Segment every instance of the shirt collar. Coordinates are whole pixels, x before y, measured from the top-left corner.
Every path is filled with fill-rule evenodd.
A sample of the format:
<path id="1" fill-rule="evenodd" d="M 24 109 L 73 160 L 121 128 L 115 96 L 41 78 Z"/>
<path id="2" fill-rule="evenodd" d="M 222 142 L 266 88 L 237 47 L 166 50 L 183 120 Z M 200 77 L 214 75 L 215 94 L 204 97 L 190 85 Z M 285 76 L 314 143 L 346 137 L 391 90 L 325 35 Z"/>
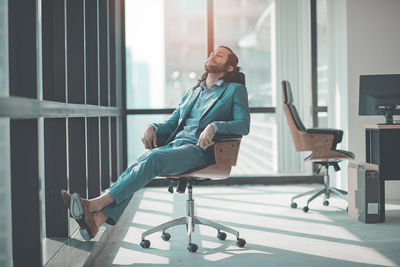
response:
<path id="1" fill-rule="evenodd" d="M 210 89 L 215 86 L 219 87 L 223 84 L 224 80 L 223 79 L 219 79 L 216 83 L 211 86 Z M 206 86 L 205 81 L 204 81 L 200 83 L 200 88 L 201 86 L 202 90 L 207 90 Z"/>

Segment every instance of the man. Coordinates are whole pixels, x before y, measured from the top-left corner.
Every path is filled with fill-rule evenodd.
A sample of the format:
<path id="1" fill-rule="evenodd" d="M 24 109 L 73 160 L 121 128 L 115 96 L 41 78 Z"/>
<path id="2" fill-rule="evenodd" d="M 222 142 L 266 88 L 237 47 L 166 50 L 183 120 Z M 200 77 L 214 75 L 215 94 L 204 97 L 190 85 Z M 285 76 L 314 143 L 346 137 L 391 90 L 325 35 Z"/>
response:
<path id="1" fill-rule="evenodd" d="M 151 181 L 156 176 L 165 174 L 174 175 L 205 167 L 214 163 L 214 158 L 212 146 L 215 134 L 231 134 L 246 135 L 249 131 L 250 117 L 248 105 L 247 90 L 243 84 L 238 83 L 241 79 L 237 57 L 229 47 L 221 46 L 211 53 L 205 64 L 205 72 L 198 84 L 184 95 L 181 102 L 168 120 L 163 123 L 156 123 L 146 127 L 142 139 L 145 148 L 150 150 L 131 163 L 114 184 L 101 196 L 88 200 L 80 198 L 78 194 L 71 195 L 63 190 L 62 193 L 66 206 L 70 208 L 71 216 L 76 219 L 80 226 L 80 232 L 85 240 L 89 240 L 96 235 L 100 226 L 105 222 L 112 225 L 116 223 L 131 199 L 134 193 Z M 168 136 L 161 146 L 157 145 L 161 136 Z"/>

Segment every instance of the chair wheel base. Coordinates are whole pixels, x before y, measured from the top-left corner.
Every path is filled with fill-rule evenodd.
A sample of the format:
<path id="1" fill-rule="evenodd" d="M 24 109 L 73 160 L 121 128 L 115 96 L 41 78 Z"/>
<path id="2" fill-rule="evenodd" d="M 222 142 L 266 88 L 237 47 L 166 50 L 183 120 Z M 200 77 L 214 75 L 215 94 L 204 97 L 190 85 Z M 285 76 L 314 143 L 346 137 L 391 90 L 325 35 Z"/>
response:
<path id="1" fill-rule="evenodd" d="M 168 233 L 163 233 L 161 236 L 161 238 L 165 241 L 169 241 L 171 237 L 172 236 Z"/>
<path id="2" fill-rule="evenodd" d="M 238 247 L 244 247 L 246 243 L 245 239 L 238 238 L 236 243 Z"/>
<path id="3" fill-rule="evenodd" d="M 304 206 L 303 209 L 303 210 L 306 214 L 309 210 L 308 206 Z"/>
<path id="4" fill-rule="evenodd" d="M 141 247 L 146 248 L 146 249 L 150 247 L 150 241 L 148 240 L 142 240 L 140 243 Z"/>
<path id="5" fill-rule="evenodd" d="M 225 240 L 227 236 L 228 235 L 224 232 L 219 232 L 217 236 L 218 239 L 221 240 Z"/>
<path id="6" fill-rule="evenodd" d="M 187 247 L 187 248 L 189 252 L 194 253 L 197 251 L 198 247 L 195 243 L 189 243 Z"/>

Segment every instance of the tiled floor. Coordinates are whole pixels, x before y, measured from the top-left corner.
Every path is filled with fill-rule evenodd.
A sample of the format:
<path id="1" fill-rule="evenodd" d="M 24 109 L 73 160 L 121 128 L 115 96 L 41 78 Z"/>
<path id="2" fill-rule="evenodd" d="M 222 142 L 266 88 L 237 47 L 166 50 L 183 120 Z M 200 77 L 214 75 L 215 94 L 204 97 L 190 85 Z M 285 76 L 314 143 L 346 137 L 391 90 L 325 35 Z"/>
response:
<path id="1" fill-rule="evenodd" d="M 173 237 L 167 242 L 160 239 L 160 232 L 147 237 L 151 242 L 151 248 L 145 249 L 139 245 L 141 239 L 141 232 L 173 218 L 184 216 L 186 212 L 186 195 L 168 193 L 166 188 L 144 188 L 136 194 L 120 221 L 114 228 L 109 240 L 102 251 L 94 261 L 94 266 L 238 266 L 377 266 L 400 266 L 400 202 L 388 204 L 386 222 L 379 224 L 365 224 L 349 217 L 345 211 L 346 203 L 341 199 L 333 198 L 329 207 L 323 207 L 322 198 L 311 202 L 309 213 L 304 213 L 301 208 L 293 209 L 289 207 L 291 195 L 304 191 L 318 185 L 301 185 L 263 186 L 236 186 L 194 187 L 194 194 L 196 215 L 213 220 L 231 227 L 239 231 L 242 238 L 248 242 L 244 248 L 236 247 L 234 235 L 228 234 L 226 241 L 221 241 L 216 238 L 217 231 L 207 226 L 196 226 L 196 231 L 193 236 L 193 242 L 199 246 L 197 253 L 189 253 L 187 249 L 187 239 L 185 226 L 177 226 L 168 231 Z M 298 200 L 299 208 L 304 205 L 305 198 Z"/>

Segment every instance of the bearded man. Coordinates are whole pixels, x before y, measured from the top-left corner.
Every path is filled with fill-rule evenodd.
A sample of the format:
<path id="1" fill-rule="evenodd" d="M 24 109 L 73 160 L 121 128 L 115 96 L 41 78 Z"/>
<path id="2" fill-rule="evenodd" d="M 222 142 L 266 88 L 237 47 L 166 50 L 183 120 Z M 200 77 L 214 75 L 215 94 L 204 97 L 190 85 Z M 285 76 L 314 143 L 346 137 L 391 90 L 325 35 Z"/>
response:
<path id="1" fill-rule="evenodd" d="M 142 188 L 155 177 L 161 175 L 176 175 L 202 168 L 215 163 L 213 151 L 213 139 L 216 134 L 226 134 L 247 135 L 249 131 L 250 119 L 247 90 L 244 84 L 244 76 L 237 65 L 239 60 L 230 48 L 221 45 L 211 53 L 205 64 L 205 72 L 197 85 L 185 93 L 180 103 L 168 120 L 162 123 L 155 123 L 146 127 L 142 139 L 145 148 L 150 150 L 131 163 L 114 184 L 101 196 L 91 199 L 83 199 L 76 192 L 71 196 L 68 192 L 61 190 L 64 201 L 72 216 L 80 224 L 80 233 L 85 240 L 90 240 L 96 235 L 100 226 L 105 222 L 112 225 L 116 224 L 135 192 Z"/>

